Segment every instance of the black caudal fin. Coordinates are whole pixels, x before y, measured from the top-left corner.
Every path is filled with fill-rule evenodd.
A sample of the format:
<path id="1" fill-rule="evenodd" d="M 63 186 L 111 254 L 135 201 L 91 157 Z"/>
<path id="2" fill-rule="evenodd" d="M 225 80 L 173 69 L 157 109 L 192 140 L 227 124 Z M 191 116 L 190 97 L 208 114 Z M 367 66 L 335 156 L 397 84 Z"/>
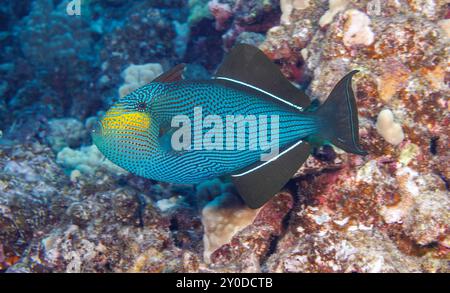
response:
<path id="1" fill-rule="evenodd" d="M 323 126 L 319 135 L 345 151 L 361 155 L 368 154 L 359 146 L 359 133 L 358 116 L 355 97 L 351 85 L 352 76 L 359 71 L 355 70 L 346 75 L 338 82 L 325 102 L 316 112 L 323 120 Z"/>
<path id="2" fill-rule="evenodd" d="M 280 191 L 280 190 L 289 180 L 306 160 L 310 153 L 310 145 L 304 141 L 300 141 L 286 149 L 277 156 L 270 160 L 265 162 L 259 162 L 231 176 L 233 182 L 237 190 L 244 201 L 249 207 L 255 209 L 260 207 Z"/>

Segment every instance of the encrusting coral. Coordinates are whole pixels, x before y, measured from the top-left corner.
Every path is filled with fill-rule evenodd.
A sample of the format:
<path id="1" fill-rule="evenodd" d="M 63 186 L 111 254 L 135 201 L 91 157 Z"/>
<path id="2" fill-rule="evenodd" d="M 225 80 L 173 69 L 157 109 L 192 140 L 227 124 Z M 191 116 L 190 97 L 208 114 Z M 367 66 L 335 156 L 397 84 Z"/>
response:
<path id="1" fill-rule="evenodd" d="M 281 23 L 287 23 L 287 25 L 290 21 L 290 16 L 294 9 L 301 10 L 306 8 L 310 5 L 309 0 L 280 0 L 280 8 L 282 12 L 282 14 L 280 20 Z"/>
<path id="2" fill-rule="evenodd" d="M 203 238 L 204 244 L 204 258 L 205 262 L 209 262 L 210 255 L 219 248 L 230 241 L 233 236 L 244 228 L 252 223 L 258 211 L 246 207 L 241 200 L 234 195 L 229 193 L 225 193 L 217 197 L 205 206 L 202 211 L 202 221 L 204 228 L 204 234 Z"/>
<path id="3" fill-rule="evenodd" d="M 398 145 L 402 142 L 404 138 L 404 134 L 402 128 L 400 124 L 395 122 L 393 112 L 388 109 L 383 109 L 378 115 L 376 124 L 376 128 L 378 132 L 385 140 L 394 145 Z"/>
<path id="4" fill-rule="evenodd" d="M 149 83 L 159 75 L 163 72 L 162 66 L 157 63 L 148 63 L 150 64 L 136 65 L 133 64 L 126 68 L 122 73 L 125 82 L 119 89 L 119 97 L 122 97 L 142 86 L 143 86 Z"/>
<path id="5" fill-rule="evenodd" d="M 84 146 L 79 150 L 75 150 L 68 147 L 63 148 L 57 155 L 56 162 L 65 168 L 67 171 L 72 172 L 75 170 L 87 175 L 93 175 L 97 169 L 105 169 L 113 173 L 118 174 L 127 174 L 128 172 L 119 167 L 108 160 L 107 160 L 94 144 L 90 146 Z"/>
<path id="6" fill-rule="evenodd" d="M 70 147 L 75 148 L 80 147 L 82 143 L 86 141 L 87 132 L 83 124 L 78 120 L 74 118 L 62 118 L 60 119 L 52 119 L 48 121 L 48 126 L 49 130 L 46 135 L 46 139 L 54 151 L 58 152 L 65 147 Z"/>
<path id="7" fill-rule="evenodd" d="M 320 18 L 319 23 L 320 26 L 323 27 L 330 24 L 337 13 L 344 11 L 347 6 L 349 2 L 348 0 L 329 0 L 328 9 Z"/>
<path id="8" fill-rule="evenodd" d="M 344 45 L 348 47 L 358 45 L 368 46 L 372 44 L 374 40 L 374 34 L 370 27 L 370 19 L 367 15 L 360 11 L 355 9 L 345 11 L 344 18 L 346 18 L 344 25 L 344 32 L 343 41 Z"/>
<path id="9" fill-rule="evenodd" d="M 295 176 L 300 204 L 292 212 L 289 231 L 278 243 L 276 250 L 262 268 L 268 271 L 362 271 L 447 271 L 449 215 L 448 208 L 440 209 L 435 203 L 442 200 L 443 207 L 448 205 L 442 195 L 448 193 L 449 170 L 447 164 L 441 164 L 450 158 L 447 149 L 448 103 L 445 99 L 450 90 L 444 82 L 448 52 L 445 31 L 434 22 L 445 17 L 446 7 L 443 2 L 398 4 L 393 1 L 383 5 L 378 1 L 330 1 L 330 6 L 325 6 L 319 1 L 309 1 L 309 5 L 290 12 L 288 20 L 269 30 L 265 42 L 259 47 L 271 58 L 279 64 L 284 74 L 301 85 L 312 79 L 307 90 L 311 96 L 323 101 L 341 76 L 354 69 L 360 70 L 354 81 L 359 111 L 361 142 L 370 155 L 364 158 L 346 154 L 336 149 L 334 155 L 321 156 L 323 162 L 311 157 Z M 334 10 L 333 15 L 326 14 L 327 9 Z M 370 249 L 358 247 L 362 243 Z M 374 251 L 387 252 L 378 255 Z"/>

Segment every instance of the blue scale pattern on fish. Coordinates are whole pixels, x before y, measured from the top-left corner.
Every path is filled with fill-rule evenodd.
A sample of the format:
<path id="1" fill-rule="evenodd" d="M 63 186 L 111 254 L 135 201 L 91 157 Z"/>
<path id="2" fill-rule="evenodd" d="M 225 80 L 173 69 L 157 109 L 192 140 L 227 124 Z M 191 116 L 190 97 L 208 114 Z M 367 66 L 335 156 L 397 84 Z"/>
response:
<path id="1" fill-rule="evenodd" d="M 93 134 L 93 141 L 108 159 L 132 173 L 155 180 L 183 184 L 194 184 L 210 178 L 230 175 L 237 190 L 248 206 L 252 208 L 260 207 L 282 188 L 308 157 L 313 145 L 320 143 L 331 143 L 348 152 L 362 155 L 366 153 L 359 147 L 358 120 L 355 97 L 351 87 L 351 78 L 357 71 L 350 72 L 338 82 L 323 105 L 315 109 L 304 109 L 311 105 L 310 98 L 290 83 L 273 63 L 258 48 L 241 44 L 232 49 L 212 79 L 200 81 L 182 79 L 183 63 L 164 73 L 149 84 L 120 99 L 99 122 Z M 198 124 L 197 118 L 202 119 L 211 115 L 220 118 L 223 129 L 213 127 L 214 131 L 226 130 L 220 134 L 223 140 L 219 148 L 207 148 L 197 144 L 212 129 Z M 185 130 L 183 125 L 178 129 L 172 122 L 181 116 L 191 124 L 187 131 L 193 138 L 188 149 L 177 149 L 172 142 L 178 130 Z M 235 146 L 229 149 L 228 117 L 256 118 L 256 129 L 247 126 L 245 136 L 240 136 L 242 129 L 234 129 L 231 134 Z M 260 162 L 262 154 L 267 154 L 268 149 L 261 146 L 261 139 L 270 143 L 274 137 L 277 130 L 279 152 L 267 161 Z M 258 148 L 249 148 L 256 140 Z M 278 124 L 272 124 L 273 119 L 278 119 Z M 244 148 L 236 147 L 243 142 Z M 266 136 L 260 130 L 267 130 Z"/>
<path id="2" fill-rule="evenodd" d="M 279 119 L 279 140 L 281 148 L 317 132 L 320 127 L 320 120 L 315 116 L 308 113 L 301 113 L 298 109 L 272 102 L 262 95 L 251 94 L 227 87 L 212 79 L 211 81 L 182 81 L 170 83 L 152 83 L 143 87 L 123 98 L 111 109 L 115 111 L 120 109 L 121 114 L 138 111 L 138 106 L 145 104 L 145 111 L 149 113 L 151 122 L 150 129 L 129 130 L 127 136 L 114 143 L 123 146 L 113 146 L 103 139 L 96 138 L 95 142 L 102 152 L 112 161 L 130 171 L 141 176 L 157 180 L 178 183 L 197 183 L 209 178 L 216 177 L 231 173 L 241 169 L 259 160 L 262 150 L 227 150 L 224 142 L 224 150 L 196 150 L 176 152 L 160 145 L 158 137 L 160 125 L 169 125 L 172 118 L 176 115 L 185 115 L 194 121 L 194 107 L 201 107 L 203 116 L 212 115 L 219 115 L 225 121 L 227 115 L 253 115 L 257 117 L 261 115 L 277 115 Z M 266 127 L 270 130 L 270 125 L 259 124 L 258 127 Z M 234 139 L 237 141 L 237 131 Z M 126 132 L 123 128 L 120 133 Z M 209 129 L 203 129 L 204 133 Z M 269 134 L 268 140 L 272 139 Z M 246 139 L 249 137 L 247 132 Z"/>

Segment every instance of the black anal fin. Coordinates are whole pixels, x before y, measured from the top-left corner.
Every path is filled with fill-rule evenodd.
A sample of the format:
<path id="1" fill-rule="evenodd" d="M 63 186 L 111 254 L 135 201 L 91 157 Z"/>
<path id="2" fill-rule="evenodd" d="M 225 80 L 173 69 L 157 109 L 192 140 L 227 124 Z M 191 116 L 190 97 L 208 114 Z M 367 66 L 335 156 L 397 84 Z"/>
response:
<path id="1" fill-rule="evenodd" d="M 284 76 L 276 65 L 260 50 L 253 46 L 245 44 L 239 44 L 232 49 L 216 72 L 215 78 L 226 78 L 235 80 L 253 86 L 270 93 L 292 104 L 305 108 L 309 107 L 310 101 L 308 96 L 302 91 L 290 83 Z"/>
<path id="2" fill-rule="evenodd" d="M 163 73 L 152 81 L 152 82 L 156 82 L 167 83 L 182 80 L 182 74 L 184 70 L 186 65 L 182 63 L 175 66 L 169 70 Z"/>
<path id="3" fill-rule="evenodd" d="M 311 146 L 306 142 L 302 140 L 279 154 L 274 161 L 261 162 L 256 166 L 249 167 L 241 172 L 231 176 L 233 182 L 237 190 L 244 201 L 249 207 L 255 209 L 260 207 L 276 194 L 289 180 L 306 160 L 310 154 Z"/>

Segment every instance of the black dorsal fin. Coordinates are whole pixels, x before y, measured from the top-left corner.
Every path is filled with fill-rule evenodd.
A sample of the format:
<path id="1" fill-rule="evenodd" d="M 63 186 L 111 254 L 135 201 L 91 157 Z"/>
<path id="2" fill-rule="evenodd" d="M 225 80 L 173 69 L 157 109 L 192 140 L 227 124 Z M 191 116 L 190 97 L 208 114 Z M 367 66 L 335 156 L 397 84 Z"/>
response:
<path id="1" fill-rule="evenodd" d="M 310 100 L 308 96 L 289 82 L 284 76 L 276 65 L 260 50 L 253 46 L 245 44 L 238 44 L 232 49 L 216 72 L 215 78 L 227 78 L 251 85 L 260 89 L 268 92 L 292 104 L 297 105 L 303 108 L 307 108 L 310 104 Z"/>
<path id="2" fill-rule="evenodd" d="M 182 74 L 184 70 L 186 65 L 182 63 L 175 66 L 169 70 L 163 73 L 159 76 L 153 80 L 153 82 L 157 82 L 166 83 L 182 80 Z"/>
<path id="3" fill-rule="evenodd" d="M 250 208 L 259 208 L 271 198 L 280 191 L 280 190 L 289 180 L 306 160 L 310 153 L 310 145 L 304 141 L 300 141 L 279 154 L 273 161 L 261 162 L 245 169 L 236 174 L 232 175 L 232 180 L 237 190 L 244 201 Z"/>

